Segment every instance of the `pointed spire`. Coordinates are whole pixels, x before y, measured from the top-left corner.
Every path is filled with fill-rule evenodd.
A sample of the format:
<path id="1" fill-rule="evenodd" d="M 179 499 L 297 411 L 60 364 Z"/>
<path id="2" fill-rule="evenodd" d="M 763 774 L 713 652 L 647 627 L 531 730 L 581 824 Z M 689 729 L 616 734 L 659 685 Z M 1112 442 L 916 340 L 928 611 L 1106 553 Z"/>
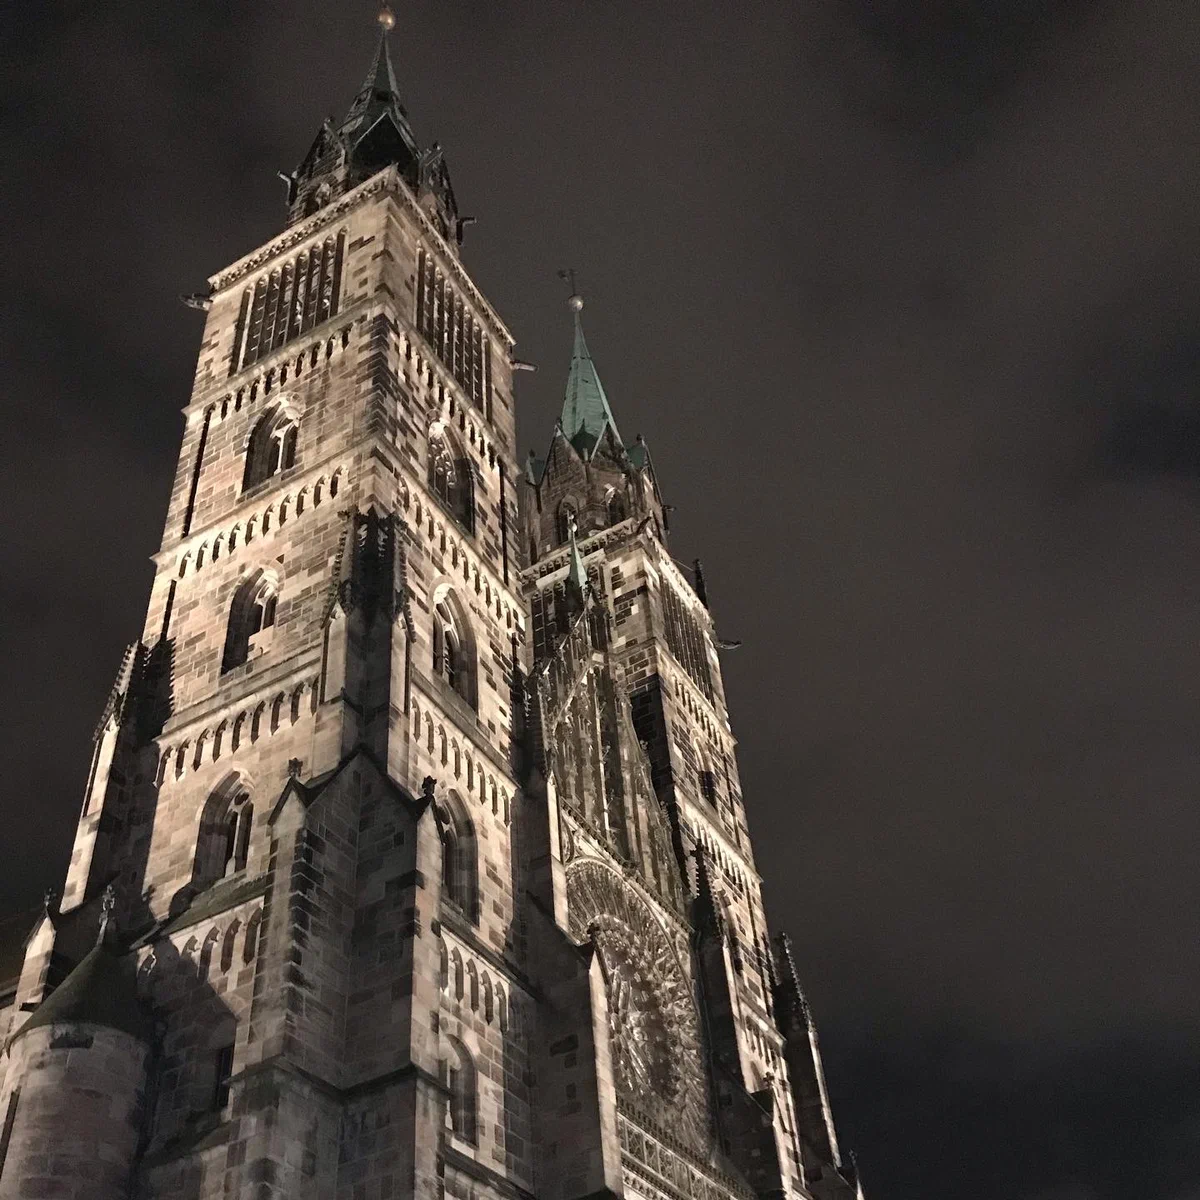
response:
<path id="1" fill-rule="evenodd" d="M 583 299 L 574 289 L 573 272 L 559 272 L 565 277 L 570 277 L 573 291 L 567 303 L 574 315 L 575 330 L 573 352 L 559 425 L 564 435 L 585 459 L 590 458 L 606 430 L 610 430 L 617 445 L 623 446 L 609 403 L 584 337 L 580 315 L 584 305 Z"/>
<path id="2" fill-rule="evenodd" d="M 388 38 L 396 23 L 394 14 L 389 6 L 385 2 L 376 18 L 381 30 L 379 43 L 371 69 L 364 83 L 363 91 L 370 87 L 374 92 L 382 94 L 381 98 L 393 98 L 399 102 L 399 89 L 390 56 Z"/>
<path id="3" fill-rule="evenodd" d="M 790 937 L 785 933 L 779 933 L 774 939 L 776 978 L 775 1003 L 778 1027 L 786 1037 L 801 1029 L 808 1033 L 813 1027 L 812 1013 L 798 976 Z"/>
<path id="4" fill-rule="evenodd" d="M 568 525 L 570 550 L 569 559 L 568 582 L 576 591 L 581 601 L 586 595 L 588 583 L 586 569 L 576 540 L 577 524 L 573 513 L 569 518 Z"/>
<path id="5" fill-rule="evenodd" d="M 706 609 L 709 609 L 709 604 L 705 577 L 703 571 L 701 560 L 696 558 L 693 565 L 694 587 L 697 596 Z"/>
<path id="6" fill-rule="evenodd" d="M 416 142 L 408 123 L 407 113 L 401 101 L 399 88 L 389 49 L 389 34 L 395 26 L 395 16 L 386 2 L 377 16 L 380 34 L 376 51 L 364 80 L 342 124 L 342 133 L 353 141 L 371 129 L 383 115 L 390 116 L 415 154 Z"/>

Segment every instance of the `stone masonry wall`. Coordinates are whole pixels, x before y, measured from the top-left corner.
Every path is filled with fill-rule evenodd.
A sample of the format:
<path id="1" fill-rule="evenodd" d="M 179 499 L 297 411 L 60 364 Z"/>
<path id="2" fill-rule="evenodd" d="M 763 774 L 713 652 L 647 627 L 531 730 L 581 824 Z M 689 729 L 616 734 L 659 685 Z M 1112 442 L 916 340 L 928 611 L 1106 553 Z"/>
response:
<path id="1" fill-rule="evenodd" d="M 146 1195 L 218 1196 L 263 1183 L 282 1195 L 325 1195 L 318 1182 L 336 1178 L 339 1138 L 353 1196 L 389 1196 L 418 1167 L 419 1157 L 380 1150 L 378 1130 L 441 1118 L 409 1076 L 409 1022 L 422 1022 L 467 1048 L 479 1076 L 478 1138 L 460 1151 L 498 1178 L 532 1179 L 528 1068 L 517 1016 L 525 1002 L 515 956 L 517 865 L 510 834 L 514 806 L 512 674 L 526 626 L 515 575 L 512 402 L 506 343 L 493 344 L 494 418 L 487 422 L 412 328 L 412 274 L 423 233 L 394 198 L 380 194 L 308 236 L 344 233 L 343 291 L 337 317 L 231 376 L 228 369 L 242 289 L 310 242 L 289 239 L 213 298 L 146 626 L 146 640 L 171 638 L 172 702 L 163 731 L 140 761 L 125 869 L 127 885 L 172 932 L 156 941 L 144 981 L 166 1024 L 154 1134 L 143 1183 Z M 450 905 L 441 924 L 479 973 L 462 1001 L 442 988 L 442 1013 L 414 1013 L 413 940 L 434 936 L 407 899 L 437 863 L 417 869 L 412 815 L 372 765 L 351 765 L 304 803 L 294 797 L 275 808 L 292 774 L 311 782 L 338 768 L 349 726 L 365 732 L 375 721 L 326 686 L 330 636 L 345 638 L 349 656 L 383 645 L 350 621 L 339 633 L 325 632 L 337 572 L 348 556 L 346 509 L 373 506 L 401 522 L 406 611 L 390 641 L 386 767 L 411 797 L 428 774 L 469 820 L 477 853 L 480 904 L 473 920 Z M 192 888 L 200 823 L 216 798 L 244 788 L 255 808 L 246 868 L 196 895 Z M 280 580 L 276 622 L 265 649 L 242 666 L 222 671 L 229 604 L 242 581 L 261 569 Z M 432 611 L 449 589 L 466 615 L 475 652 L 475 704 L 469 706 L 433 673 Z M 475 528 L 463 529 L 427 487 L 429 428 L 435 419 L 450 428 L 473 467 Z M 244 492 L 245 446 L 257 422 L 281 404 L 300 421 L 296 466 Z M 214 1102 L 216 1053 L 233 1040 L 231 1097 L 223 1108 Z M 298 1092 L 283 1066 L 313 1081 Z M 290 1162 L 289 1140 L 309 1148 Z M 307 1104 L 315 1125 L 299 1128 Z"/>
<path id="2" fill-rule="evenodd" d="M 0 1175 L 0 1195 L 13 1200 L 50 1196 L 64 1200 L 127 1200 L 130 1174 L 144 1119 L 143 1072 L 148 1049 L 131 1036 L 99 1025 L 42 1026 L 17 1039 L 10 1049 L 9 1082 L 19 1086 L 6 1153 Z M 6 1122 L 13 1098 L 12 1088 L 0 1088 L 0 1122 Z"/>

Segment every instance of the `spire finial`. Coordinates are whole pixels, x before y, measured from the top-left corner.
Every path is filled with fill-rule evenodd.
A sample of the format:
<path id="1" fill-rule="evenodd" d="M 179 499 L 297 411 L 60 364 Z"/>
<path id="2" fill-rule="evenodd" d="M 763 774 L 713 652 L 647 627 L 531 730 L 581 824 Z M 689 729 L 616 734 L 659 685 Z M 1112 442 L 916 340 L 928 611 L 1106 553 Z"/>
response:
<path id="1" fill-rule="evenodd" d="M 394 29 L 396 22 L 395 14 L 386 0 L 384 1 L 380 8 L 376 18 L 377 22 L 380 26 L 385 36 Z"/>
<path id="2" fill-rule="evenodd" d="M 567 302 L 569 309 L 577 314 L 584 308 L 584 299 L 579 293 L 576 280 L 575 268 L 567 268 L 558 270 L 559 277 L 568 283 L 571 293 Z"/>
<path id="3" fill-rule="evenodd" d="M 558 274 L 569 286 L 570 292 L 567 303 L 574 316 L 574 346 L 559 426 L 563 434 L 585 460 L 590 459 L 607 431 L 611 434 L 612 449 L 619 453 L 623 445 L 597 371 L 586 344 L 580 315 L 585 303 L 579 292 L 574 268 L 559 269 Z"/>

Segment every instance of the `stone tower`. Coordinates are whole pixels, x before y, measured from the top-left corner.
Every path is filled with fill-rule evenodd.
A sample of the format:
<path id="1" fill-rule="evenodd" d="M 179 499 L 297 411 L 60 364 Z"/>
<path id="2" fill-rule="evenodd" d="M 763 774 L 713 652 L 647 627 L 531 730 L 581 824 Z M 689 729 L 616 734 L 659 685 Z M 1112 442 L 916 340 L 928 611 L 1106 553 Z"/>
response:
<path id="1" fill-rule="evenodd" d="M 669 557 L 665 508 L 647 446 L 623 441 L 583 335 L 579 297 L 563 413 L 545 458 L 517 466 L 510 334 L 461 264 L 462 224 L 442 151 L 417 140 L 399 96 L 384 11 L 378 51 L 344 120 L 326 121 L 290 182 L 284 232 L 211 278 L 201 348 L 144 629 L 128 649 L 100 721 L 66 882 L 31 931 L 11 1008 L 0 1012 L 0 1197 L 346 1200 L 853 1197 L 861 1193 L 834 1135 L 814 1029 L 787 946 L 769 942 L 703 581 Z"/>

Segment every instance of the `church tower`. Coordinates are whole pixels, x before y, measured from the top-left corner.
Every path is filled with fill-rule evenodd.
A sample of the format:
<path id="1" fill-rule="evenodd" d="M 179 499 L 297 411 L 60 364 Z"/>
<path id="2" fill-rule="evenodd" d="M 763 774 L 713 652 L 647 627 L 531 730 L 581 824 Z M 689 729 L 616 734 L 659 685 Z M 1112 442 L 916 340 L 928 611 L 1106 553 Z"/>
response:
<path id="1" fill-rule="evenodd" d="M 561 417 L 545 457 L 517 465 L 510 333 L 461 263 L 462 224 L 442 150 L 419 141 L 400 98 L 385 9 L 374 59 L 344 119 L 325 122 L 289 183 L 284 231 L 210 279 L 201 347 L 144 628 L 125 655 L 100 721 L 67 877 L 30 934 L 12 1009 L 0 1013 L 0 1197 L 358 1200 L 853 1198 L 862 1193 L 836 1142 L 814 1028 L 788 947 L 768 937 L 701 568 L 682 570 L 668 552 L 666 511 L 647 445 L 623 439 L 583 334 L 581 297 L 573 294 L 574 342 Z"/>

